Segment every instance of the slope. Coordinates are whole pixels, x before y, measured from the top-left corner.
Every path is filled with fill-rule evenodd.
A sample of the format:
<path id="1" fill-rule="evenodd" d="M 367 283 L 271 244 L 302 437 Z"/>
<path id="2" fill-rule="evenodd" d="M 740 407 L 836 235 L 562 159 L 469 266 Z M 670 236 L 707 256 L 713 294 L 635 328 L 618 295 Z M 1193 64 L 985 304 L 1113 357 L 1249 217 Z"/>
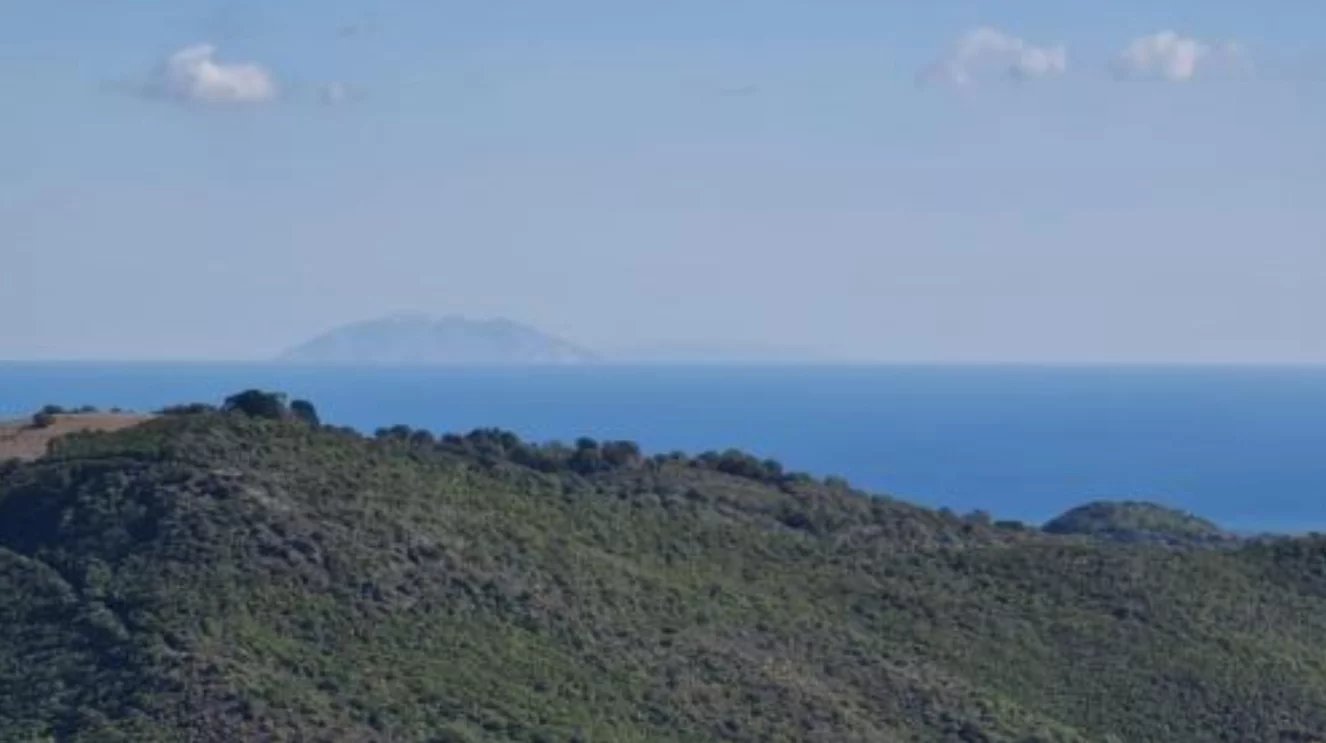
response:
<path id="1" fill-rule="evenodd" d="M 536 447 L 496 430 L 441 438 L 397 426 L 369 439 L 344 430 L 225 414 L 167 416 L 125 431 L 69 437 L 40 462 L 8 465 L 0 475 L 0 588 L 8 598 L 0 618 L 0 738 L 7 740 L 734 741 L 1313 740 L 1326 726 L 1326 543 L 1312 538 L 1233 550 L 1186 550 L 1086 541 L 970 522 L 798 476 L 736 453 L 647 458 L 623 442 Z"/>

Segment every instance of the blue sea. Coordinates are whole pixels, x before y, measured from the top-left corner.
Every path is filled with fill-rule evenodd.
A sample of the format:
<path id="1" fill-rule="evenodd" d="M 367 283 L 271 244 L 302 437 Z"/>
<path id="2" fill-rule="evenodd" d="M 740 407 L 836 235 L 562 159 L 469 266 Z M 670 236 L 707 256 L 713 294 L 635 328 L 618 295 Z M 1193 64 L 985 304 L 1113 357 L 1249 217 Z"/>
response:
<path id="1" fill-rule="evenodd" d="M 327 368 L 234 364 L 0 363 L 0 418 L 24 416 L 46 403 L 152 410 L 171 403 L 218 400 L 248 386 L 279 390 L 314 401 L 325 421 L 367 430 L 398 423 L 445 432 L 497 426 L 536 440 L 571 440 L 579 436 L 634 439 L 652 451 L 740 448 L 782 461 L 789 469 L 844 476 L 863 489 L 962 512 L 983 508 L 997 517 L 1039 522 L 1091 499 L 1148 499 L 1192 511 L 1240 531 L 1326 531 L 1326 368 L 1208 367 L 983 367 L 976 366 L 439 368 L 435 369 Z"/>

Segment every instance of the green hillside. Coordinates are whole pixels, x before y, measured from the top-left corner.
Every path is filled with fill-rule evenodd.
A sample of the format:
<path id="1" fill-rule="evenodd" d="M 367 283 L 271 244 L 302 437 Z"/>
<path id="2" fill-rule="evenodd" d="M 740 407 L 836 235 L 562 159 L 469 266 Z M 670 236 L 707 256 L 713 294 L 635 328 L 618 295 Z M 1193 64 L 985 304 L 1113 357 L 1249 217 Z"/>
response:
<path id="1" fill-rule="evenodd" d="M 1185 512 L 1151 503 L 1132 501 L 1098 501 L 1074 508 L 1047 523 L 1043 529 L 1050 533 L 1066 535 L 1077 534 L 1128 542 L 1154 542 L 1175 545 L 1210 545 L 1235 541 L 1233 537 L 1209 521 Z"/>
<path id="2" fill-rule="evenodd" d="M 1189 550 L 1068 537 L 962 519 L 812 480 L 739 453 L 648 458 L 623 441 L 535 447 L 497 430 L 439 438 L 398 426 L 370 439 L 305 420 L 253 418 L 198 409 L 121 431 L 67 437 L 43 460 L 0 468 L 0 741 L 834 741 L 1309 741 L 1326 729 L 1326 540 L 1305 538 L 1216 550 Z"/>

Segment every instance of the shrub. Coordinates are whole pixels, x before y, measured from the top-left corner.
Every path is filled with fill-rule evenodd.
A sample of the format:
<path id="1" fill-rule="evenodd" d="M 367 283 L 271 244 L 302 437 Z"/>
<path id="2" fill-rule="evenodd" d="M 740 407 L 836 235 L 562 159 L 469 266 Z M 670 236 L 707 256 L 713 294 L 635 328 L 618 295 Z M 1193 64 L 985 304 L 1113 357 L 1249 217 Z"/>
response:
<path id="1" fill-rule="evenodd" d="M 715 457 L 706 455 L 702 458 L 708 466 L 726 474 L 762 482 L 775 482 L 783 477 L 783 466 L 774 459 L 761 460 L 740 450 L 730 449 Z"/>
<path id="2" fill-rule="evenodd" d="M 381 427 L 377 429 L 374 434 L 376 438 L 405 441 L 409 439 L 414 432 L 408 425 L 400 424 L 388 427 Z"/>
<path id="3" fill-rule="evenodd" d="M 602 457 L 607 466 L 615 468 L 622 467 L 634 467 L 639 465 L 643 459 L 640 448 L 635 442 L 627 441 L 612 441 L 604 443 L 601 449 Z"/>
<path id="4" fill-rule="evenodd" d="M 48 412 L 44 407 L 43 410 L 33 415 L 31 423 L 32 427 L 40 429 L 46 428 L 52 425 L 56 422 L 56 414 Z"/>
<path id="5" fill-rule="evenodd" d="M 779 521 L 789 528 L 801 531 L 814 532 L 816 531 L 815 525 L 810 516 L 803 511 L 787 507 L 779 515 Z"/>
<path id="6" fill-rule="evenodd" d="M 409 442 L 414 445 L 423 447 L 427 446 L 431 446 L 435 444 L 435 437 L 431 432 L 424 429 L 418 429 L 411 432 L 408 437 Z"/>
<path id="7" fill-rule="evenodd" d="M 568 462 L 568 466 L 574 471 L 583 475 L 591 474 L 605 469 L 605 462 L 602 450 L 596 445 L 592 447 L 580 445 L 587 439 L 581 439 L 577 444 L 577 449 Z"/>
<path id="8" fill-rule="evenodd" d="M 216 407 L 203 403 L 192 403 L 170 406 L 159 410 L 157 414 L 168 416 L 200 415 L 210 413 L 216 411 Z M 119 412 L 119 409 L 113 407 L 112 412 Z"/>
<path id="9" fill-rule="evenodd" d="M 222 411 L 227 413 L 236 412 L 244 414 L 250 417 L 278 420 L 286 418 L 289 413 L 285 400 L 285 395 L 281 393 L 267 392 L 256 389 L 250 389 L 226 398 L 222 406 Z"/>
<path id="10" fill-rule="evenodd" d="M 298 399 L 291 402 L 289 406 L 290 413 L 295 419 L 303 422 L 311 426 L 316 427 L 320 425 L 320 419 L 315 407 L 311 402 L 303 399 Z"/>
<path id="11" fill-rule="evenodd" d="M 964 518 L 967 522 L 985 526 L 989 526 L 993 523 L 993 519 L 991 515 L 988 511 L 977 509 L 968 513 Z"/>

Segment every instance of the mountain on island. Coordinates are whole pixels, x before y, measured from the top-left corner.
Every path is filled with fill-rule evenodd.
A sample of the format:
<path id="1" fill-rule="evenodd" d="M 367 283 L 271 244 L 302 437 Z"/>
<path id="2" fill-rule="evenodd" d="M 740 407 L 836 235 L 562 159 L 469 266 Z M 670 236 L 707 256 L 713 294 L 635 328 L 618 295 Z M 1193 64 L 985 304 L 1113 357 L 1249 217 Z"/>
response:
<path id="1" fill-rule="evenodd" d="M 575 364 L 593 361 L 597 357 L 589 350 L 531 327 L 502 318 L 474 319 L 454 315 L 437 318 L 421 314 L 402 314 L 338 327 L 288 350 L 279 357 L 280 361 L 296 363 L 394 365 L 551 364 Z"/>

